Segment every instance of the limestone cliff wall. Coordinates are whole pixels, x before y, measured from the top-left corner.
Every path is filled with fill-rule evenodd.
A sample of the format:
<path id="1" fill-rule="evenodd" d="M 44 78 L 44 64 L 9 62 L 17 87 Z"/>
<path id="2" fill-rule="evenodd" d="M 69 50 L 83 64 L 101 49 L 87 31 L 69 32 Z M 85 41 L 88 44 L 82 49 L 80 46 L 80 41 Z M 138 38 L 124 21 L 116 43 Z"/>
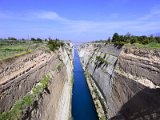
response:
<path id="1" fill-rule="evenodd" d="M 90 79 L 95 81 L 96 84 L 103 95 L 106 103 L 105 108 L 107 112 L 107 117 L 110 119 L 115 119 L 119 120 L 124 119 L 128 120 L 143 119 L 158 119 L 160 112 L 160 104 L 159 100 L 160 96 L 159 86 L 160 76 L 160 51 L 158 50 L 140 49 L 132 47 L 133 48 L 122 47 L 124 48 L 118 48 L 112 45 L 96 44 L 84 44 L 79 47 L 79 53 L 84 70 L 90 74 Z"/>
<path id="2" fill-rule="evenodd" d="M 1 113 L 9 110 L 13 106 L 16 101 L 20 99 L 28 93 L 46 74 L 51 73 L 52 76 L 48 86 L 46 90 L 45 90 L 39 95 L 39 99 L 35 101 L 33 105 L 28 108 L 22 113 L 24 113 L 21 118 L 21 119 L 48 120 L 53 120 L 58 118 L 60 120 L 64 118 L 69 119 L 70 115 L 71 101 L 72 77 L 73 63 L 73 49 L 72 44 L 68 43 L 70 44 L 65 44 L 65 46 L 54 52 L 52 52 L 45 48 L 38 49 L 33 52 L 27 54 L 3 61 L 0 62 L 0 111 Z M 59 111 L 60 112 L 65 115 L 63 116 L 59 116 Z M 63 110 L 61 104 L 62 102 L 64 106 Z M 63 93 L 65 92 L 66 94 Z"/>

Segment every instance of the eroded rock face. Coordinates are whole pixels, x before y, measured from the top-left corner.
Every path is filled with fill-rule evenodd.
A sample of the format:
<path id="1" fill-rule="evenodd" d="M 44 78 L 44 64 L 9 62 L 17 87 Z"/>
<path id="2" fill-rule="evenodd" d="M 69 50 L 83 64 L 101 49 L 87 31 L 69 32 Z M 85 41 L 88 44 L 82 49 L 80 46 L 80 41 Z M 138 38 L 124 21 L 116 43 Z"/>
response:
<path id="1" fill-rule="evenodd" d="M 113 80 L 115 85 L 113 86 L 119 85 L 118 89 L 117 90 L 121 89 L 119 94 L 120 98 L 119 102 L 121 106 L 120 107 L 119 113 L 120 113 L 127 119 L 158 119 L 158 118 L 160 114 L 160 103 L 158 99 L 160 98 L 159 81 L 160 83 L 160 57 L 159 55 L 160 51 L 156 50 L 139 49 L 133 48 L 124 48 L 121 53 L 118 60 L 115 70 L 115 77 Z"/>
<path id="2" fill-rule="evenodd" d="M 1 64 L 1 75 L 3 74 L 3 76 L 1 76 L 0 82 L 0 101 L 1 105 L 0 108 L 0 112 L 3 112 L 9 110 L 12 105 L 19 99 L 23 97 L 26 93 L 30 91 L 33 86 L 42 79 L 43 75 L 48 72 L 51 68 L 50 64 L 52 63 L 53 66 L 52 60 L 56 59 L 56 57 L 54 57 L 48 53 L 43 51 L 44 50 L 39 50 L 41 51 L 36 51 L 34 52 L 18 58 L 19 59 L 11 59 L 6 61 L 2 61 Z M 24 67 L 19 67 L 22 66 Z"/>
<path id="3" fill-rule="evenodd" d="M 70 117 L 71 97 L 72 82 L 73 58 L 73 48 L 72 44 L 68 43 L 70 44 L 65 44 L 65 46 L 57 51 L 53 52 L 49 52 L 48 50 L 44 48 L 40 49 L 28 54 L 12 59 L 10 59 L 6 61 L 2 61 L 0 64 L 0 113 L 5 112 L 3 111 L 8 111 L 16 101 L 20 99 L 24 96 L 41 80 L 42 80 L 43 76 L 50 72 L 52 72 L 52 80 L 50 80 L 48 87 L 44 92 L 40 94 L 39 99 L 35 101 L 35 103 L 27 109 L 27 113 L 25 110 L 24 113 L 21 119 L 26 120 L 24 119 L 45 120 L 52 120 L 57 119 L 61 120 L 63 119 L 67 119 Z M 62 65 L 60 70 L 57 69 L 58 65 Z M 61 103 L 63 103 L 63 107 L 62 109 Z M 65 114 L 60 116 L 59 113 L 63 114 Z"/>
<path id="4" fill-rule="evenodd" d="M 147 80 L 151 82 L 156 86 L 159 86 L 160 84 L 160 51 L 156 50 L 143 50 L 132 48 L 133 49 L 125 48 L 124 49 L 121 53 L 118 64 L 120 69 L 126 73 L 130 73 L 133 77 L 140 77 L 141 81 L 146 80 L 147 82 Z M 153 87 L 154 89 L 154 86 L 147 85 L 150 87 Z M 142 82 L 140 83 L 144 84 Z"/>
<path id="5" fill-rule="evenodd" d="M 160 104 L 159 100 L 160 96 L 159 84 L 160 80 L 160 50 L 149 50 L 133 48 L 119 48 L 112 45 L 96 44 L 84 44 L 79 47 L 79 53 L 83 67 L 85 71 L 89 72 L 90 76 L 90 79 L 93 79 L 102 93 L 104 97 L 107 104 L 105 107 L 107 111 L 107 117 L 110 119 L 118 119 L 116 120 L 124 119 L 128 120 L 143 119 L 157 119 L 160 115 Z M 102 59 L 97 59 L 96 60 L 97 56 Z"/>

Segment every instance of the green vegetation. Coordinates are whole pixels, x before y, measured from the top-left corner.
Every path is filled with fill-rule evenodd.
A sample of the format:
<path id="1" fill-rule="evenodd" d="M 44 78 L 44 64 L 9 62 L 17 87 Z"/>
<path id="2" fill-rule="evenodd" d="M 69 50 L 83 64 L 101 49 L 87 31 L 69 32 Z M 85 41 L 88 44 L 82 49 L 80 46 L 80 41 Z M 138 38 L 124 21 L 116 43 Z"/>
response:
<path id="1" fill-rule="evenodd" d="M 33 50 L 28 50 L 23 52 L 22 52 L 15 55 L 17 57 L 21 56 L 25 54 L 33 52 L 31 51 Z"/>
<path id="2" fill-rule="evenodd" d="M 52 52 L 53 51 L 57 50 L 61 47 L 59 46 L 62 46 L 65 44 L 63 42 L 57 39 L 55 40 L 50 39 L 48 42 L 48 46 Z"/>
<path id="3" fill-rule="evenodd" d="M 85 78 L 89 78 L 90 74 L 88 71 L 85 71 Z"/>
<path id="4" fill-rule="evenodd" d="M 98 119 L 102 120 L 107 120 L 107 118 L 108 117 L 104 116 Z"/>
<path id="5" fill-rule="evenodd" d="M 63 64 L 59 64 L 57 67 L 58 72 L 60 72 L 63 66 Z"/>
<path id="6" fill-rule="evenodd" d="M 153 42 L 150 43 L 145 45 L 137 43 L 129 44 L 131 43 L 129 43 L 124 46 L 129 47 L 134 46 L 139 48 L 143 48 L 154 49 L 159 49 L 160 48 L 160 44 Z"/>
<path id="7" fill-rule="evenodd" d="M 14 37 L 8 37 L 8 40 L 18 40 Z"/>
<path id="8" fill-rule="evenodd" d="M 72 74 L 72 86 L 74 83 L 74 76 Z"/>
<path id="9" fill-rule="evenodd" d="M 39 94 L 46 88 L 47 88 L 49 81 L 50 78 L 49 75 L 48 76 L 44 76 L 44 78 L 33 88 L 32 89 L 32 90 L 21 99 L 16 102 L 8 112 L 4 112 L 1 114 L 0 115 L 0 120 L 18 120 L 21 116 L 21 112 L 22 114 L 23 110 L 32 105 L 34 101 L 38 98 Z"/>
<path id="10" fill-rule="evenodd" d="M 154 49 L 160 48 L 160 36 L 156 37 L 152 36 L 152 35 L 148 37 L 149 36 L 136 36 L 132 35 L 129 33 L 128 33 L 125 35 L 119 35 L 118 33 L 114 33 L 112 38 L 113 39 L 109 38 L 108 39 L 106 42 L 106 44 L 110 44 L 110 43 L 115 45 L 118 46 L 122 46 L 126 44 L 133 44 L 137 47 L 148 48 L 156 48 Z"/>
<path id="11" fill-rule="evenodd" d="M 102 98 L 100 94 L 96 88 L 94 88 L 93 92 L 95 93 L 96 97 L 97 98 L 94 98 L 99 100 L 101 105 L 102 105 L 102 109 L 103 109 L 106 115 L 107 115 L 107 111 L 105 107 L 105 102 L 104 98 Z M 103 116 L 98 119 L 102 120 L 107 120 L 107 116 Z"/>
<path id="12" fill-rule="evenodd" d="M 95 86 L 95 82 L 94 85 L 91 81 L 90 83 L 93 89 L 91 90 L 90 88 L 91 95 L 95 94 L 95 97 L 93 99 L 94 101 L 99 100 L 99 101 L 102 106 L 103 111 L 104 109 L 105 115 L 107 115 L 107 110 L 105 108 L 105 102 L 104 98 L 102 98 L 100 94 L 96 88 Z M 88 79 L 91 77 L 92 79 L 92 75 L 89 75 L 91 74 L 87 71 L 85 71 L 85 78 Z M 100 116 L 102 117 L 99 117 L 100 120 L 107 120 L 107 116 Z M 99 104 L 98 104 L 95 102 L 96 107 L 100 108 Z M 89 79 L 88 81 L 90 81 Z"/>
<path id="13" fill-rule="evenodd" d="M 9 38 L 5 39 L 0 38 L 0 60 L 6 59 L 8 58 L 12 58 L 16 56 L 20 56 L 24 54 L 29 53 L 36 49 L 37 48 L 44 46 L 45 46 L 49 45 L 48 46 L 51 51 L 55 51 L 55 50 L 59 49 L 59 47 L 64 45 L 65 44 L 61 41 L 57 39 L 54 40 L 50 38 L 48 39 L 42 40 L 44 39 L 38 38 L 31 38 L 31 40 L 24 40 L 26 39 L 17 40 L 16 38 L 12 37 L 7 37 Z"/>
<path id="14" fill-rule="evenodd" d="M 31 42 L 32 41 L 35 43 L 42 43 L 44 41 L 40 38 L 31 38 Z"/>
<path id="15" fill-rule="evenodd" d="M 62 62 L 64 61 L 62 60 L 60 55 L 58 55 L 58 59 Z"/>
<path id="16" fill-rule="evenodd" d="M 43 46 L 46 44 L 42 43 L 35 43 L 31 41 L 27 40 L 29 41 L 19 40 L 0 40 L 0 60 L 1 60 L 14 57 L 16 56 L 20 56 L 24 54 L 32 52 L 33 50 L 41 46 Z"/>
<path id="17" fill-rule="evenodd" d="M 103 63 L 107 65 L 110 64 L 103 58 L 100 57 L 102 56 L 96 56 L 96 60 L 100 62 L 102 65 Z"/>

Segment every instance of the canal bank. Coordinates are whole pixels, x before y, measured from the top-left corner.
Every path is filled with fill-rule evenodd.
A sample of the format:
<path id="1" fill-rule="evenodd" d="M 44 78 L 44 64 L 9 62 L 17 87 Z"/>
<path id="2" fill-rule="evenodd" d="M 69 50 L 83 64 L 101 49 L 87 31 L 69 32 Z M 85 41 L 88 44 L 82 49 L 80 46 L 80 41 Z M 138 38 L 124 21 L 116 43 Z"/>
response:
<path id="1" fill-rule="evenodd" d="M 87 83 L 85 77 L 84 72 L 82 68 L 82 66 L 80 62 L 80 59 L 78 55 L 77 49 L 75 49 L 74 56 L 74 84 L 73 88 L 72 105 L 72 116 L 73 120 L 98 120 L 98 116 L 95 108 L 94 103 L 91 96 Z"/>

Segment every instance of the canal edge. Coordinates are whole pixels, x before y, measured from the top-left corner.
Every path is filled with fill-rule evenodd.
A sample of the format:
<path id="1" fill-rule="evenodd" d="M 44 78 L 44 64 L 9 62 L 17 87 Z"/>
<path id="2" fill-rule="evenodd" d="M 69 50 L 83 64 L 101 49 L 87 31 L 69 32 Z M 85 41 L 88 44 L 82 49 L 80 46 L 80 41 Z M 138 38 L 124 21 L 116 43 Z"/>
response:
<path id="1" fill-rule="evenodd" d="M 88 73 L 90 72 L 83 71 L 85 72 L 85 76 L 86 80 L 90 93 L 92 97 L 92 99 L 94 103 L 96 110 L 96 111 L 98 115 L 99 120 L 107 120 L 107 117 L 105 113 L 106 113 L 102 104 L 106 104 L 103 97 L 101 97 L 103 96 L 99 94 L 101 94 L 93 80 L 89 79 L 90 74 Z M 104 100 L 99 100 L 102 99 Z"/>
<path id="2" fill-rule="evenodd" d="M 90 74 L 87 70 L 86 72 L 85 69 L 84 64 L 82 64 L 82 61 L 80 57 L 80 62 L 82 66 L 83 72 L 84 72 L 87 84 L 87 85 L 89 89 L 90 94 L 94 103 L 94 104 L 98 117 L 99 120 L 107 120 L 107 110 L 102 106 L 106 105 L 105 99 L 103 97 L 100 91 L 94 81 L 94 80 L 91 79 Z M 79 52 L 78 53 L 79 55 Z"/>

